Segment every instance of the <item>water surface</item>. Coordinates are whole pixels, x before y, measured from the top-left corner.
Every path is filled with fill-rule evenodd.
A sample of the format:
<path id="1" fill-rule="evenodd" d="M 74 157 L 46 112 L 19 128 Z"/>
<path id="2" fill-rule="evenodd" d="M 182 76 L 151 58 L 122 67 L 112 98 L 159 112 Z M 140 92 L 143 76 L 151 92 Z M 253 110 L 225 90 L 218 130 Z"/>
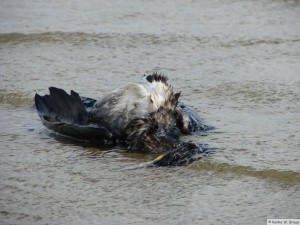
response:
<path id="1" fill-rule="evenodd" d="M 1 156 L 0 219 L 1 224 L 258 224 L 265 224 L 267 218 L 299 218 L 300 182 L 300 92 L 300 25 L 300 1 L 249 1 L 237 0 L 215 1 L 110 1 L 28 1 L 3 0 L 0 9 L 0 152 Z M 182 91 L 182 99 L 187 103 L 194 106 L 207 123 L 218 128 L 207 136 L 186 137 L 198 143 L 206 143 L 218 149 L 213 156 L 185 167 L 128 169 L 152 159 L 151 155 L 127 153 L 125 149 L 89 146 L 73 142 L 57 135 L 43 127 L 33 106 L 34 93 L 46 94 L 49 86 L 61 87 L 68 91 L 72 89 L 85 96 L 98 98 L 129 82 L 139 81 L 142 75 L 154 71 L 164 72 L 168 77 L 175 90 Z"/>

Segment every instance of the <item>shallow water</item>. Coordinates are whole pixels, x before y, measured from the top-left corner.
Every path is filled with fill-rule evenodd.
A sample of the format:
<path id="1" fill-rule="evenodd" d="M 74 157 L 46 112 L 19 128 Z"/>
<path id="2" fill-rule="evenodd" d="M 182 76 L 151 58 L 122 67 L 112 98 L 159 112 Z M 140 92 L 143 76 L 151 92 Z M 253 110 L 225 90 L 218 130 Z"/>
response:
<path id="1" fill-rule="evenodd" d="M 247 1 L 237 0 L 215 1 L 109 1 L 26 1 L 3 0 L 0 9 L 0 147 L 1 151 L 0 224 L 239 224 L 265 224 L 267 218 L 299 218 L 300 182 L 300 75 L 300 6 L 299 1 Z M 198 143 L 206 143 L 218 149 L 213 156 L 185 167 L 171 168 L 131 168 L 153 159 L 152 155 L 132 154 L 118 148 L 91 147 L 62 138 L 43 127 L 33 106 L 34 93 L 46 94 L 48 86 L 56 86 L 69 90 L 73 89 L 85 96 L 97 98 L 126 83 L 139 80 L 142 75 L 156 70 L 165 73 L 176 90 L 182 91 L 182 100 L 196 108 L 207 124 L 215 126 L 216 130 L 208 135 L 187 137 Z"/>

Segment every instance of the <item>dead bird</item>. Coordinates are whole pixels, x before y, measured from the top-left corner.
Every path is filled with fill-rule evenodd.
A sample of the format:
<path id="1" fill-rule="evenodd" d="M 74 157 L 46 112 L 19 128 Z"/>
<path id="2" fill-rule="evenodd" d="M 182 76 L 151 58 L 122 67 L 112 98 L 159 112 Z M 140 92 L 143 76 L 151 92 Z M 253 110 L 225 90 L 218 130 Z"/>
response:
<path id="1" fill-rule="evenodd" d="M 162 154 L 152 162 L 151 165 L 162 166 L 185 165 L 200 158 L 204 155 L 210 152 L 206 145 L 201 145 L 190 142 L 184 142 L 179 138 L 183 134 L 192 134 L 197 131 L 207 131 L 213 129 L 213 127 L 205 125 L 197 113 L 190 107 L 179 101 L 180 92 L 174 92 L 173 87 L 169 85 L 167 77 L 161 74 L 155 73 L 149 75 L 145 75 L 141 83 L 130 83 L 119 89 L 118 89 L 98 100 L 86 97 L 82 97 L 73 90 L 69 95 L 64 90 L 53 87 L 49 88 L 50 94 L 42 96 L 35 94 L 35 105 L 38 113 L 44 125 L 48 128 L 63 135 L 73 138 L 90 142 L 111 145 L 119 144 L 127 147 L 129 151 L 135 151 L 158 154 Z"/>

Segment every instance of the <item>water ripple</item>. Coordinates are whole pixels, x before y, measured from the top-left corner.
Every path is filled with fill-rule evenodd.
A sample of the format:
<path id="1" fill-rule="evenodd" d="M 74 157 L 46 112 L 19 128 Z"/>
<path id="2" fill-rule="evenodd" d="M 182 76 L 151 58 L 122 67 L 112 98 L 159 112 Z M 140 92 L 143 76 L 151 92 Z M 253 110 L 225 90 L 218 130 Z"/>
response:
<path id="1" fill-rule="evenodd" d="M 8 43 L 9 44 L 36 43 L 44 43 L 57 44 L 66 43 L 81 44 L 85 42 L 94 43 L 107 42 L 111 43 L 117 41 L 123 43 L 126 41 L 134 46 L 138 44 L 136 41 L 142 42 L 145 44 L 163 44 L 170 45 L 170 43 L 179 42 L 200 45 L 208 45 L 224 47 L 226 48 L 231 47 L 250 46 L 266 44 L 269 45 L 275 45 L 287 43 L 300 43 L 300 38 L 296 36 L 288 39 L 278 38 L 250 39 L 221 39 L 217 37 L 212 37 L 208 38 L 191 35 L 175 34 L 166 34 L 160 35 L 140 33 L 129 33 L 125 34 L 117 33 L 96 33 L 74 32 L 45 32 L 43 33 L 33 33 L 29 34 L 19 33 L 8 33 L 0 34 L 0 44 Z"/>
<path id="2" fill-rule="evenodd" d="M 0 90 L 0 104 L 8 104 L 16 106 L 33 105 L 33 95 L 24 93 L 14 92 L 9 92 L 6 90 L 2 90 L 4 89 Z"/>
<path id="3" fill-rule="evenodd" d="M 215 172 L 219 174 L 228 174 L 228 173 L 241 176 L 249 176 L 270 180 L 287 183 L 290 184 L 300 184 L 300 174 L 299 172 L 291 171 L 281 171 L 273 169 L 257 170 L 248 166 L 235 165 L 231 165 L 226 163 L 211 162 L 205 161 L 200 161 L 190 165 L 189 167 L 195 170 L 202 171 L 208 171 Z"/>
<path id="4" fill-rule="evenodd" d="M 296 91 L 299 87 L 299 82 L 296 82 L 289 85 L 285 84 L 276 84 L 268 82 L 249 81 L 241 83 L 239 82 L 233 81 L 210 87 L 203 87 L 200 89 L 202 93 L 211 98 L 218 100 L 218 99 L 223 101 L 225 99 L 233 101 L 238 102 L 240 107 L 260 108 L 269 107 L 274 108 L 281 112 L 286 110 L 293 111 L 298 111 L 298 107 L 296 103 L 300 101 L 300 95 Z"/>

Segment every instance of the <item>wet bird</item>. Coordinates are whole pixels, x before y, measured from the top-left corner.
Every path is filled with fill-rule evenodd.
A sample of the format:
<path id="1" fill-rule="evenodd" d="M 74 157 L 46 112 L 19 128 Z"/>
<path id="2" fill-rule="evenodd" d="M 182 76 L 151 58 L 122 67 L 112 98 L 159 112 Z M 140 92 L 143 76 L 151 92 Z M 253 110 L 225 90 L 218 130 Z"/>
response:
<path id="1" fill-rule="evenodd" d="M 48 128 L 63 135 L 73 138 L 81 140 L 110 145 L 121 145 L 126 146 L 129 151 L 135 151 L 162 154 L 153 161 L 150 165 L 162 166 L 185 165 L 200 158 L 205 154 L 209 153 L 209 149 L 201 145 L 190 142 L 184 142 L 179 139 L 182 134 L 191 134 L 196 131 L 207 131 L 213 128 L 204 124 L 198 114 L 190 107 L 179 101 L 180 92 L 175 93 L 172 86 L 168 84 L 168 80 L 166 76 L 156 73 L 144 76 L 141 83 L 130 83 L 118 89 L 98 100 L 86 97 L 82 97 L 74 91 L 69 94 L 61 89 L 53 87 L 49 88 L 50 94 L 42 96 L 35 94 L 35 105 L 38 113 L 44 125 Z"/>

